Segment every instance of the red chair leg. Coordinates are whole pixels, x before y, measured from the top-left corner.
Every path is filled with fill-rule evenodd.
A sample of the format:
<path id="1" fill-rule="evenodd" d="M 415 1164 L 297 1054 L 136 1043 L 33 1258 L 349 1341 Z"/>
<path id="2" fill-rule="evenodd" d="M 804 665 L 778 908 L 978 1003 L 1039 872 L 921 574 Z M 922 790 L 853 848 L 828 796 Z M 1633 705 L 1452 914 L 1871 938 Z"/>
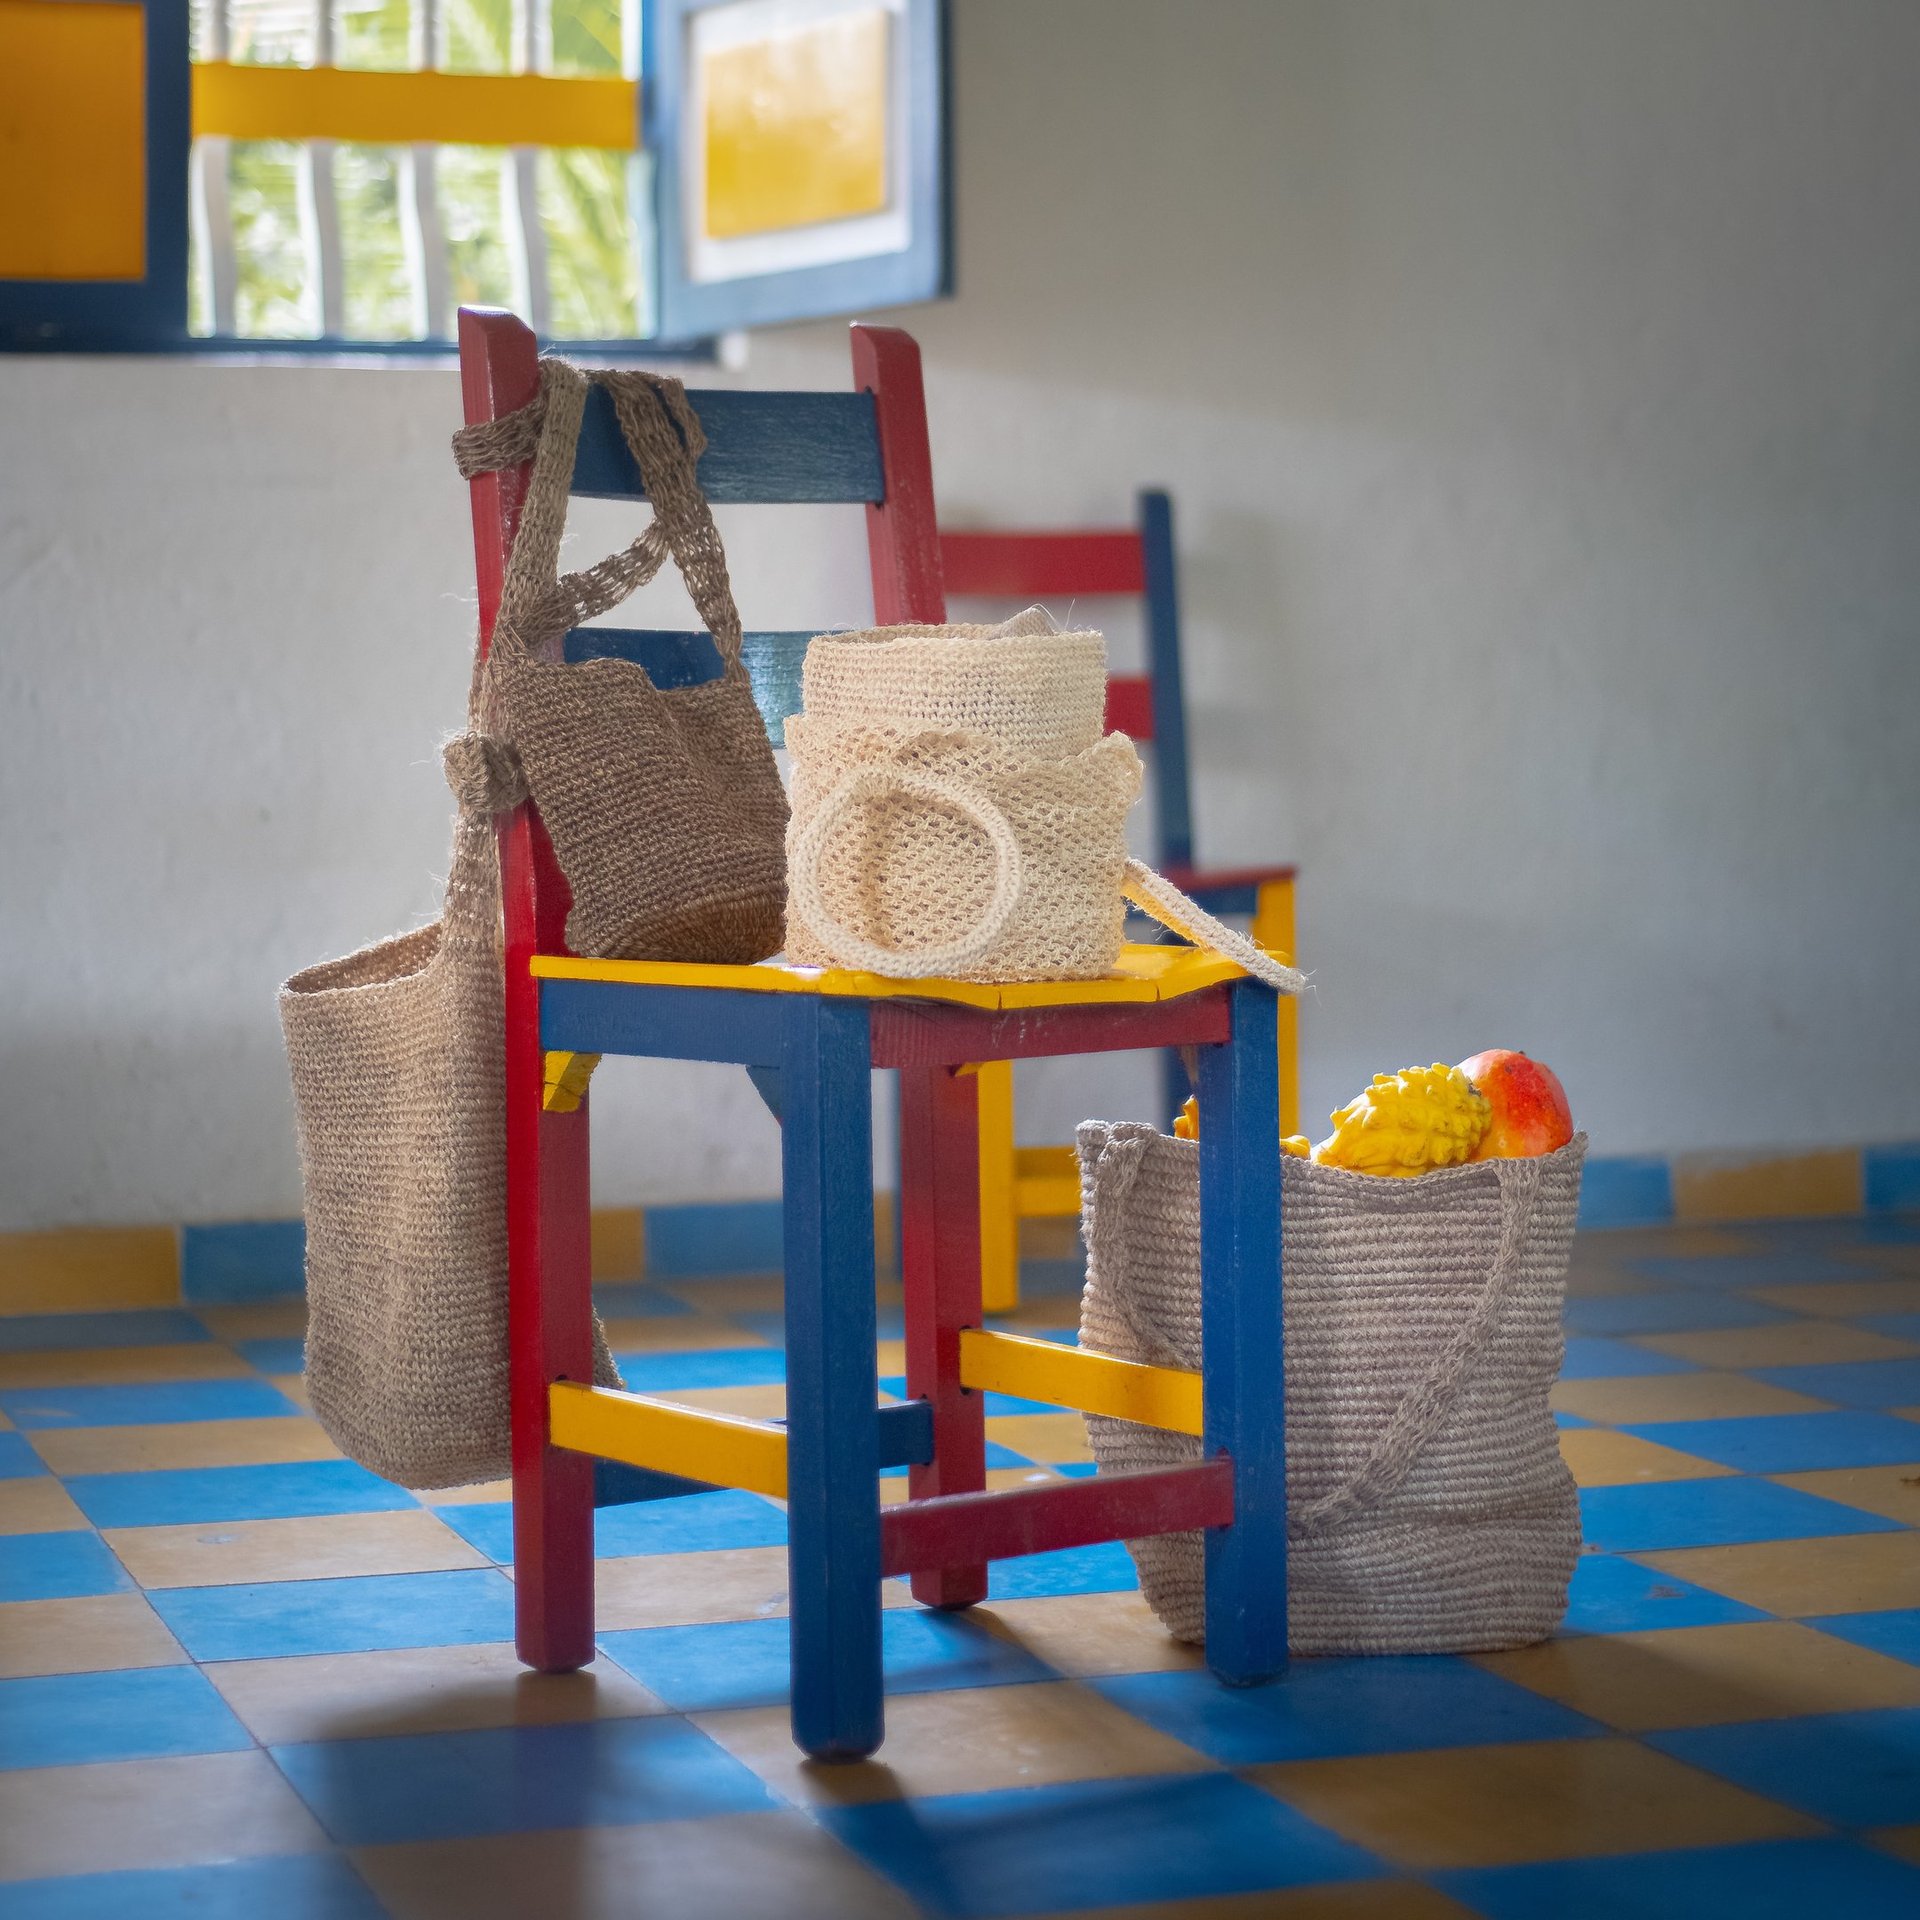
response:
<path id="1" fill-rule="evenodd" d="M 981 1491 L 985 1485 L 984 1397 L 959 1385 L 959 1333 L 982 1323 L 977 1078 L 948 1068 L 911 1066 L 901 1069 L 902 1136 L 901 1199 L 908 1394 L 932 1403 L 935 1458 L 909 1469 L 910 1499 Z M 984 1563 L 914 1575 L 913 1594 L 924 1604 L 948 1609 L 967 1607 L 987 1597 L 988 1571 Z"/>

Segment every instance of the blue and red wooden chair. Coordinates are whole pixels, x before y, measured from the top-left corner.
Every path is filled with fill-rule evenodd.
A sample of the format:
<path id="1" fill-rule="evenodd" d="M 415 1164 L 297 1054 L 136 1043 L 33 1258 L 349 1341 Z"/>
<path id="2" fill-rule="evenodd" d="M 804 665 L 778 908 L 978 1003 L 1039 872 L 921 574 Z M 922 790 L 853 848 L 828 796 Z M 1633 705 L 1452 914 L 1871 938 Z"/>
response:
<path id="1" fill-rule="evenodd" d="M 1111 596 L 1139 597 L 1143 604 L 1148 672 L 1108 679 L 1107 726 L 1153 744 L 1153 863 L 1190 897 L 1217 915 L 1249 917 L 1255 942 L 1295 962 L 1295 866 L 1282 864 L 1209 871 L 1194 862 L 1189 747 L 1182 674 L 1177 567 L 1170 496 L 1150 488 L 1137 494 L 1138 525 L 1129 529 L 1027 530 L 949 529 L 940 534 L 944 585 L 950 595 L 1024 601 L 1064 601 Z M 1012 1070 L 1004 1062 L 985 1070 L 981 1092 L 984 1287 L 990 1309 L 1005 1309 L 1018 1301 L 1019 1220 L 1078 1214 L 1079 1186 L 1072 1148 L 1015 1145 Z M 1279 1077 L 1282 1132 L 1298 1132 L 1298 1005 L 1288 997 L 1279 1008 Z M 1163 1055 L 1162 1125 L 1190 1090 L 1178 1056 Z"/>
<path id="2" fill-rule="evenodd" d="M 595 1462 L 625 1463 L 624 1499 L 740 1487 L 787 1500 L 795 1741 L 816 1758 L 861 1757 L 882 1740 L 881 1580 L 905 1574 L 924 1604 L 955 1609 L 984 1599 L 992 1559 L 1167 1531 L 1207 1529 L 1208 1663 L 1229 1684 L 1265 1681 L 1286 1665 L 1285 1528 L 1275 996 L 1226 962 L 1176 946 L 1130 948 L 1115 980 L 999 986 L 792 969 L 598 961 L 566 952 L 567 887 L 531 802 L 499 817 L 504 906 L 514 1519 L 518 1651 L 533 1668 L 571 1670 L 592 1660 Z M 1202 1106 L 1204 1365 L 1198 1374 L 1141 1366 L 983 1327 L 976 1063 L 1039 1055 L 1170 1045 L 1196 1048 Z M 781 1078 L 787 1410 L 784 1422 L 749 1420 L 592 1385 L 588 1161 L 591 1065 L 603 1053 L 730 1062 Z M 695 393 L 709 441 L 700 474 L 715 501 L 834 501 L 865 505 L 877 620 L 944 618 L 918 348 L 899 330 L 853 327 L 854 390 L 842 393 Z M 1199 1433 L 1205 1457 L 1171 1470 L 987 1490 L 983 1396 L 994 1390 Z M 869 1076 L 881 1066 L 901 1074 L 906 1400 L 879 1404 Z M 463 311 L 459 324 L 467 421 L 516 410 L 538 390 L 535 337 L 510 314 Z M 471 482 L 483 646 L 490 635 L 527 469 Z M 660 678 L 718 672 L 709 636 L 595 629 L 566 648 L 634 658 Z M 595 394 L 575 467 L 576 492 L 634 498 L 642 490 L 602 396 Z M 882 1509 L 879 1472 L 905 1464 L 909 1500 Z"/>

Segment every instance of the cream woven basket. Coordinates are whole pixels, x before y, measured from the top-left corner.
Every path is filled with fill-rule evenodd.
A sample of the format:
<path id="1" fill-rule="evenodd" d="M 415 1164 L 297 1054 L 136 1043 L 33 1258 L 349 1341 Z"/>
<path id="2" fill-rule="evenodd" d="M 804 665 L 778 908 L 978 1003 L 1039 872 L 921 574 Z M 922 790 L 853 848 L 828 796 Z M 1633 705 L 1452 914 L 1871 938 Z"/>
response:
<path id="1" fill-rule="evenodd" d="M 1098 978 L 1111 972 L 1122 948 L 1128 899 L 1281 991 L 1298 992 L 1305 980 L 1214 919 L 1127 853 L 1126 818 L 1142 787 L 1140 756 L 1125 734 L 1103 734 L 1107 655 L 1101 634 L 1058 631 L 1045 613 L 1035 608 L 999 626 L 907 626 L 823 635 L 811 641 L 803 668 L 803 711 L 785 726 L 793 771 L 785 954 L 792 964 L 856 968 L 894 977 L 952 976 L 989 981 Z"/>
<path id="2" fill-rule="evenodd" d="M 1394 1653 L 1492 1650 L 1541 1640 L 1559 1623 L 1582 1540 L 1575 1486 L 1562 1460 L 1547 1397 L 1562 1364 L 1565 1279 L 1586 1140 L 1580 1135 L 1551 1156 L 1473 1163 L 1403 1180 L 1364 1175 L 1287 1156 L 1282 1162 L 1290 1644 L 1297 1653 Z M 1139 1123 L 1086 1123 L 1078 1134 L 1088 1272 L 1081 1319 L 1081 1345 L 1134 1361 L 1193 1369 L 1200 1365 L 1199 1147 Z M 1203 1537 L 1191 1532 L 1129 1542 L 1149 1604 L 1177 1639 L 1204 1639 Z M 1199 1439 L 1091 1414 L 1086 1425 L 1100 1472 L 1145 1470 L 1199 1458 Z"/>

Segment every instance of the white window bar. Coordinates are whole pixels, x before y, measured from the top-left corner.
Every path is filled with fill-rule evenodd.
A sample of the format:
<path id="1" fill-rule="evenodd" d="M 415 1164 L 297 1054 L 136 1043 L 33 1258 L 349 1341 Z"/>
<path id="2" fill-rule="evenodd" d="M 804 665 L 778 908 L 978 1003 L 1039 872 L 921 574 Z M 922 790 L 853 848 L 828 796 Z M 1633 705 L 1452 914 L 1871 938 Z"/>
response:
<path id="1" fill-rule="evenodd" d="M 437 193 L 437 152 L 433 143 L 416 143 L 401 154 L 400 207 L 403 245 L 413 297 L 413 331 L 418 338 L 446 338 L 453 332 L 451 278 Z M 411 64 L 420 71 L 437 68 L 441 55 L 441 27 L 438 0 L 411 0 Z"/>
<path id="2" fill-rule="evenodd" d="M 329 138 L 314 138 L 303 143 L 301 208 L 308 277 L 307 311 L 322 335 L 339 337 L 345 331 L 343 256 L 334 168 L 335 142 Z M 329 68 L 335 65 L 334 0 L 315 0 L 315 67 Z"/>
<path id="3" fill-rule="evenodd" d="M 546 235 L 538 203 L 538 150 L 516 146 L 511 152 L 511 188 L 505 198 L 505 231 L 515 272 L 517 301 L 536 335 L 547 338 L 551 332 L 551 306 Z M 513 67 L 517 72 L 546 73 L 552 68 L 551 0 L 513 0 Z"/>
<path id="4" fill-rule="evenodd" d="M 230 140 L 225 136 L 204 136 L 193 144 L 190 166 L 190 199 L 209 326 L 212 334 L 230 336 L 236 331 L 237 275 L 230 202 Z M 211 60 L 224 61 L 231 56 L 231 26 L 229 0 L 207 0 L 207 55 Z"/>

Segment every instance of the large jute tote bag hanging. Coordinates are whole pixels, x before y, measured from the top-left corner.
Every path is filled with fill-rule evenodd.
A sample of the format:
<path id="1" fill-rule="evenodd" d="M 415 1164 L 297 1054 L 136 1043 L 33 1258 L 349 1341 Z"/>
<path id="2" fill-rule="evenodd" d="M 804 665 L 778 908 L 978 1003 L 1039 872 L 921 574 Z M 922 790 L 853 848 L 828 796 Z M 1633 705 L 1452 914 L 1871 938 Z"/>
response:
<path id="1" fill-rule="evenodd" d="M 279 1000 L 296 1104 L 304 1189 L 307 1302 L 306 1382 L 316 1417 L 344 1454 L 410 1488 L 438 1488 L 498 1478 L 510 1471 L 502 969 L 498 870 L 490 805 L 501 775 L 466 738 L 449 745 L 446 765 L 461 804 L 442 918 L 433 924 L 294 975 Z M 596 1380 L 620 1384 L 596 1321 Z"/>
<path id="2" fill-rule="evenodd" d="M 821 635 L 810 643 L 803 670 L 803 712 L 786 723 L 794 777 L 786 957 L 797 964 L 849 967 L 897 977 L 943 975 L 991 981 L 1099 978 L 1120 955 L 1128 899 L 1201 944 L 1226 954 L 1281 991 L 1299 991 L 1304 979 L 1213 919 L 1126 851 L 1126 820 L 1143 782 L 1139 755 L 1125 734 L 1103 734 L 1107 653 L 1097 631 L 1060 632 L 1039 608 L 1000 625 L 903 626 Z"/>
<path id="3" fill-rule="evenodd" d="M 1399 1180 L 1282 1159 L 1290 1642 L 1297 1653 L 1391 1653 L 1492 1650 L 1544 1639 L 1561 1619 L 1581 1539 L 1576 1489 L 1561 1457 L 1547 1398 L 1563 1358 L 1562 1306 L 1586 1136 L 1546 1157 L 1482 1161 Z M 1078 1132 L 1088 1273 L 1082 1308 L 1081 1344 L 1131 1360 L 1192 1369 L 1201 1364 L 1199 1146 L 1139 1123 L 1088 1122 Z M 1177 1639 L 1204 1638 L 1203 1539 L 1190 1533 L 1129 1542 L 1148 1602 Z M 1087 1415 L 1090 1442 L 1101 1472 L 1163 1467 L 1199 1457 L 1198 1438 Z"/>
<path id="4" fill-rule="evenodd" d="M 480 690 L 481 723 L 531 792 L 573 895 L 566 936 L 574 953 L 596 957 L 723 963 L 754 963 L 780 950 L 784 910 L 787 804 L 774 756 L 741 659 L 742 635 L 724 552 L 695 470 L 706 437 L 679 381 L 638 371 L 585 372 L 553 358 L 542 360 L 540 397 L 528 408 L 455 436 L 456 460 L 465 476 L 534 461 Z M 558 657 L 565 632 L 617 603 L 657 573 L 671 552 L 723 663 L 717 680 L 662 690 L 637 663 L 612 658 L 569 664 Z M 588 384 L 605 386 L 654 508 L 654 519 L 628 548 L 581 572 L 555 577 Z"/>

